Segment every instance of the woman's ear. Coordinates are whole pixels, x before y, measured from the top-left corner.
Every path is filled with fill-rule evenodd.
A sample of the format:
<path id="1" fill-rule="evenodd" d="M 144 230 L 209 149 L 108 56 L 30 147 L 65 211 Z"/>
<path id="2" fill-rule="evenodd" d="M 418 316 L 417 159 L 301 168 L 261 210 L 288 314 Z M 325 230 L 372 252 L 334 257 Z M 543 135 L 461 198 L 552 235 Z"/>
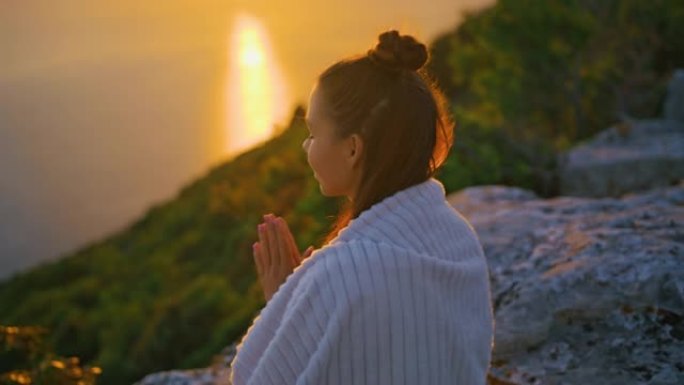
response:
<path id="1" fill-rule="evenodd" d="M 362 137 L 358 134 L 354 133 L 349 136 L 348 141 L 348 148 L 347 159 L 349 163 L 351 168 L 359 167 L 361 158 L 363 154 L 364 149 L 364 145 Z"/>

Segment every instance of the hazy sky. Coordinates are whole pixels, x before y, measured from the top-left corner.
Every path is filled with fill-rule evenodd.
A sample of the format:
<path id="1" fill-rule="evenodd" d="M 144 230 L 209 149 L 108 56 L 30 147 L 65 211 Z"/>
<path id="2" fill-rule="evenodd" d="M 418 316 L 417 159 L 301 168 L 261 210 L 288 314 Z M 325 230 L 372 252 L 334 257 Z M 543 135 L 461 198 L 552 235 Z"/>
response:
<path id="1" fill-rule="evenodd" d="M 362 53 L 375 44 L 378 34 L 390 28 L 409 33 L 426 43 L 439 34 L 456 26 L 462 10 L 492 3 L 478 0 L 458 1 L 434 0 L 426 7 L 425 2 L 396 0 L 360 1 L 255 1 L 168 0 L 162 1 L 9 0 L 0 2 L 0 280 L 13 272 L 72 251 L 122 229 L 146 212 L 150 205 L 172 199 L 180 187 L 205 174 L 209 167 L 226 159 L 225 139 L 230 135 L 226 122 L 226 79 L 231 50 L 229 37 L 237 12 L 246 12 L 262 21 L 273 49 L 270 55 L 284 75 L 289 95 L 282 102 L 290 110 L 296 102 L 305 103 L 314 78 L 328 65 L 347 55 Z"/>

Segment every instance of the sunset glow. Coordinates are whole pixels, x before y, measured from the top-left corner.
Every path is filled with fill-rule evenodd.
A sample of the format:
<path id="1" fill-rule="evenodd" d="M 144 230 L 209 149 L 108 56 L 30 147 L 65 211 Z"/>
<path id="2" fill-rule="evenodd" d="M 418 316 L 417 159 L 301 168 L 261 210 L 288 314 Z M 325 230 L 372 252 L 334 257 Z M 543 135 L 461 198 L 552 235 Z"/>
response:
<path id="1" fill-rule="evenodd" d="M 285 96 L 285 85 L 273 57 L 273 52 L 265 28 L 255 17 L 243 13 L 236 16 L 229 40 L 229 73 L 226 90 L 228 104 L 226 110 L 225 150 L 227 154 L 234 154 L 271 137 L 275 124 L 280 124 L 288 105 Z"/>

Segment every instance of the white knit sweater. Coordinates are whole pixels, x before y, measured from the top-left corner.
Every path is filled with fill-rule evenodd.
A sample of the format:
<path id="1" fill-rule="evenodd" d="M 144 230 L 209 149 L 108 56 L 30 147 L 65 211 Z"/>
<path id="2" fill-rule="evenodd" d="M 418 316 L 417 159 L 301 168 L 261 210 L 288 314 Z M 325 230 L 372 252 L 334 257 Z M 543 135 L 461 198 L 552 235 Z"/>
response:
<path id="1" fill-rule="evenodd" d="M 233 385 L 340 384 L 411 384 L 440 385 L 453 384 L 474 385 L 485 384 L 493 345 L 494 325 L 487 264 L 479 239 L 470 223 L 446 201 L 444 187 L 438 179 L 431 178 L 384 199 L 352 220 L 329 244 L 316 251 L 294 270 L 257 316 L 240 342 L 231 365 Z"/>

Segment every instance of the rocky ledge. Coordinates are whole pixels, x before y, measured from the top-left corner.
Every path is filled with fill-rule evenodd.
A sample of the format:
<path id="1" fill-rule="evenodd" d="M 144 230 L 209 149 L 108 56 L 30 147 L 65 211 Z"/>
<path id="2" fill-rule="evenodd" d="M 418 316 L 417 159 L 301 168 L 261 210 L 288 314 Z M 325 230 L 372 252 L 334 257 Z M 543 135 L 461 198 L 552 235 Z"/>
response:
<path id="1" fill-rule="evenodd" d="M 490 380 L 491 384 L 684 384 L 684 179 L 678 185 L 610 198 L 559 197 L 540 201 L 529 191 L 495 186 L 469 188 L 449 197 L 449 202 L 469 219 L 479 234 L 489 262 L 493 304 L 496 318 L 496 331 Z"/>

